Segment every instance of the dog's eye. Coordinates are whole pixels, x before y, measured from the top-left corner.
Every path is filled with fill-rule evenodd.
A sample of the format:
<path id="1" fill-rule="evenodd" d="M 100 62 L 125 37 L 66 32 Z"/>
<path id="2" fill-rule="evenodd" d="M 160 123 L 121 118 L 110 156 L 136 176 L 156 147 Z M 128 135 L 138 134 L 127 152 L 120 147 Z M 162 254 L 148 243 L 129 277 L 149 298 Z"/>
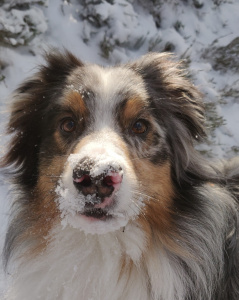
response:
<path id="1" fill-rule="evenodd" d="M 148 128 L 148 127 L 145 121 L 143 120 L 138 120 L 133 124 L 132 128 L 132 132 L 135 134 L 142 134 L 146 132 Z"/>
<path id="2" fill-rule="evenodd" d="M 75 121 L 71 118 L 67 118 L 65 119 L 61 122 L 60 127 L 63 132 L 70 133 L 76 130 L 76 125 Z"/>

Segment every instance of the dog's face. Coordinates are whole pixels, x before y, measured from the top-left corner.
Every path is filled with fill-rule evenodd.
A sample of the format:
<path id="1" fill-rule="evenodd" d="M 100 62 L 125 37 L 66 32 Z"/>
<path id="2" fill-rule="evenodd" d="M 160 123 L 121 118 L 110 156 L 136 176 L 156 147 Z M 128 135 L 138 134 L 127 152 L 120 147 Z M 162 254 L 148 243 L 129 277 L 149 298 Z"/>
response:
<path id="1" fill-rule="evenodd" d="M 170 165 L 167 159 L 167 146 L 163 127 L 159 125 L 153 113 L 154 107 L 153 102 L 149 98 L 144 82 L 141 77 L 129 69 L 119 67 L 106 69 L 96 66 L 84 66 L 74 70 L 67 79 L 66 83 L 62 88 L 62 95 L 48 106 L 44 128 L 48 127 L 47 132 L 42 141 L 40 156 L 40 181 L 51 190 L 56 189 L 56 202 L 64 222 L 88 232 L 97 233 L 112 231 L 126 225 L 132 218 L 136 218 L 144 208 L 145 202 L 160 195 L 163 200 L 160 206 L 167 208 L 172 189 L 170 182 Z M 59 176 L 57 187 L 54 180 L 49 184 L 50 176 Z M 154 166 L 156 161 L 158 165 L 157 171 Z M 157 188 L 153 186 L 159 181 Z"/>
<path id="2" fill-rule="evenodd" d="M 9 131 L 16 134 L 12 141 L 11 150 L 6 157 L 7 165 L 14 162 L 21 167 L 18 171 L 18 180 L 31 195 L 30 203 L 33 214 L 43 222 L 60 220 L 65 225 L 69 225 L 89 233 L 104 233 L 122 228 L 130 222 L 138 221 L 143 227 L 155 224 L 164 230 L 170 227 L 170 218 L 174 192 L 173 178 L 180 178 L 179 170 L 185 168 L 190 156 L 187 149 L 192 148 L 192 140 L 203 134 L 202 117 L 202 107 L 199 95 L 196 90 L 181 74 L 175 63 L 169 61 L 167 56 L 158 54 L 148 55 L 134 63 L 122 66 L 105 68 L 94 65 L 84 65 L 69 54 L 65 56 L 58 54 L 48 57 L 49 65 L 42 68 L 33 80 L 25 83 L 17 92 L 17 100 L 13 107 L 12 117 L 9 124 Z"/>

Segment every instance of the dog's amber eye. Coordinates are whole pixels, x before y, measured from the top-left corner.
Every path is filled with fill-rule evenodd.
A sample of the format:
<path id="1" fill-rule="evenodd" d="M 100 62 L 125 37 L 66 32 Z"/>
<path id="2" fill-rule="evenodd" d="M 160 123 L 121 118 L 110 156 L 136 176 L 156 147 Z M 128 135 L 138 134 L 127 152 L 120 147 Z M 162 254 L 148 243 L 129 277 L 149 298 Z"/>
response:
<path id="1" fill-rule="evenodd" d="M 146 132 L 148 128 L 148 127 L 145 121 L 143 120 L 138 120 L 133 124 L 132 128 L 132 132 L 135 134 L 142 134 Z"/>
<path id="2" fill-rule="evenodd" d="M 76 124 L 74 120 L 70 118 L 67 118 L 65 119 L 61 122 L 60 127 L 63 132 L 71 133 L 71 132 L 75 131 L 76 127 Z"/>

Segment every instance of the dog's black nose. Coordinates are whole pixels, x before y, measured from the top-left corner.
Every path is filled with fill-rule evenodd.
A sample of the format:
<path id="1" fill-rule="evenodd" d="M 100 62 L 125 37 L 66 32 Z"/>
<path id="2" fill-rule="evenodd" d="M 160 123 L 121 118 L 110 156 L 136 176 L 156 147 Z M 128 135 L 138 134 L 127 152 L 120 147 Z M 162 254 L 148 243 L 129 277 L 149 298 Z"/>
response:
<path id="1" fill-rule="evenodd" d="M 84 158 L 86 159 L 81 160 L 79 164 L 74 168 L 73 173 L 73 182 L 75 186 L 86 198 L 86 203 L 94 204 L 103 202 L 106 197 L 110 197 L 114 190 L 118 190 L 121 184 L 123 176 L 123 172 L 121 166 L 113 167 L 110 163 L 106 164 L 102 164 L 99 162 L 95 162 L 88 158 Z"/>

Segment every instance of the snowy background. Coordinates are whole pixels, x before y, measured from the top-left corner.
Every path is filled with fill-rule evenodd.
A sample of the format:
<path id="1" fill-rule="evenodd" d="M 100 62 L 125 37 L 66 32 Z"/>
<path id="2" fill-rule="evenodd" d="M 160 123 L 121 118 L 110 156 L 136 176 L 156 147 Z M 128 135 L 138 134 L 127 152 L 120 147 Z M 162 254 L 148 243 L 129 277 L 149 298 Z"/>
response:
<path id="1" fill-rule="evenodd" d="M 42 53 L 49 48 L 54 47 L 62 49 L 67 48 L 84 61 L 93 62 L 105 65 L 123 62 L 136 58 L 149 51 L 166 51 L 175 53 L 177 57 L 184 60 L 192 80 L 205 95 L 207 113 L 208 141 L 199 147 L 204 154 L 210 157 L 230 157 L 239 154 L 239 33 L 239 0 L 84 0 L 0 0 L 0 131 L 1 137 L 0 154 L 3 155 L 7 139 L 4 135 L 4 129 L 8 114 L 8 105 L 11 100 L 10 94 L 19 84 L 24 79 L 31 76 L 36 70 L 38 64 L 42 62 Z M 0 174 L 0 248 L 2 244 L 7 222 L 9 200 L 7 195 L 8 185 L 4 176 Z M 4 285 L 4 277 L 0 268 L 0 295 Z"/>

